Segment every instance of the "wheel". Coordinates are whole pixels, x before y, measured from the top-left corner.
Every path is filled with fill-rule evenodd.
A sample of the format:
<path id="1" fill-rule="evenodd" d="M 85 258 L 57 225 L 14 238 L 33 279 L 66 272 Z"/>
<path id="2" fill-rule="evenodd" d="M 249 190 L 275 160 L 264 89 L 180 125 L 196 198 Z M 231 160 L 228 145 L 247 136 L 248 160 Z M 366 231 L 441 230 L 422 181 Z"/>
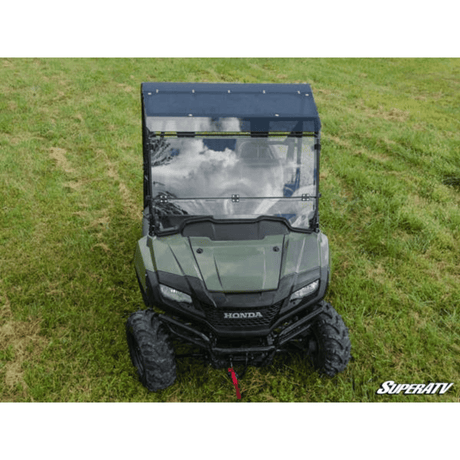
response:
<path id="1" fill-rule="evenodd" d="M 127 339 L 131 360 L 133 364 L 137 369 L 140 381 L 149 391 L 156 391 L 164 389 L 173 384 L 176 378 L 176 374 L 175 353 L 167 331 L 158 316 L 151 310 L 141 310 L 132 314 L 129 318 L 126 324 Z"/>
<path id="2" fill-rule="evenodd" d="M 350 351 L 351 347 L 348 330 L 341 317 L 329 303 L 323 302 L 324 311 L 320 313 L 310 329 L 310 334 L 307 340 L 307 352 L 311 359 L 314 367 L 322 373 L 332 377 L 338 373 L 344 371 L 351 357 Z"/>

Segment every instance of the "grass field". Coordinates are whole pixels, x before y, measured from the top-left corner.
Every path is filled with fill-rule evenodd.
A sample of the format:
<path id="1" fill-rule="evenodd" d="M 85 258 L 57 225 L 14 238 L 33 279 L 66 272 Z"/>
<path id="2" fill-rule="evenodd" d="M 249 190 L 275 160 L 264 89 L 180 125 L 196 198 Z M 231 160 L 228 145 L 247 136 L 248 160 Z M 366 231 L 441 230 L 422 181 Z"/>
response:
<path id="1" fill-rule="evenodd" d="M 142 173 L 140 83 L 146 81 L 269 82 L 285 83 L 310 82 L 323 123 L 320 209 L 322 229 L 330 241 L 333 272 L 328 299 L 342 315 L 350 331 L 353 359 L 345 372 L 332 379 L 321 377 L 298 356 L 276 360 L 273 365 L 262 369 L 250 368 L 241 383 L 245 401 L 460 401 L 460 59 L 391 60 L 387 59 L 116 59 L 2 59 L 0 69 L 0 401 L 235 401 L 234 389 L 224 371 L 208 368 L 191 359 L 178 362 L 177 384 L 159 393 L 149 393 L 138 381 L 129 358 L 124 328 L 128 315 L 143 306 L 133 267 L 134 246 L 141 233 Z M 376 396 L 380 383 L 389 380 L 399 383 L 454 382 L 453 387 L 444 395 Z"/>

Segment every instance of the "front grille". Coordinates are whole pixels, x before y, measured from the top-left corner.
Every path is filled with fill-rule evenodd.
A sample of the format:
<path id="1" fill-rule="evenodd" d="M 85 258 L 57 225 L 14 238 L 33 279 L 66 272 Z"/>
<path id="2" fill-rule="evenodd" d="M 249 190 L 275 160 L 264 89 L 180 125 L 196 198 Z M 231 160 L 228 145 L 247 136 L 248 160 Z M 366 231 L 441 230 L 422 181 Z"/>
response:
<path id="1" fill-rule="evenodd" d="M 208 322 L 217 329 L 228 328 L 249 329 L 269 327 L 279 312 L 282 304 L 282 301 L 268 307 L 244 308 L 228 308 L 216 307 L 208 305 L 202 305 Z M 242 313 L 256 313 L 260 312 L 261 316 L 250 318 L 225 318 L 225 313 L 237 314 Z"/>

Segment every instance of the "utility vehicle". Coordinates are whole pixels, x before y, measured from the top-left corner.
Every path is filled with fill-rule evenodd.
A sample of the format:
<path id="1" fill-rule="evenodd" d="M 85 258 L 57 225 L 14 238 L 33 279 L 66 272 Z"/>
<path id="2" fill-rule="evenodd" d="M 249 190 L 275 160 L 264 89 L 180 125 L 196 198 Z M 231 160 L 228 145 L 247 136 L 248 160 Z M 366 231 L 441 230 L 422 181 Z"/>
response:
<path id="1" fill-rule="evenodd" d="M 188 355 L 198 356 L 216 368 L 260 366 L 272 363 L 276 353 L 297 349 L 320 371 L 331 376 L 344 370 L 350 358 L 350 343 L 348 331 L 340 315 L 324 300 L 330 277 L 329 239 L 320 231 L 318 209 L 319 191 L 320 121 L 310 85 L 301 84 L 151 83 L 141 84 L 144 204 L 141 239 L 137 243 L 134 262 L 141 292 L 146 308 L 131 314 L 126 325 L 130 355 L 142 383 L 153 392 L 173 385 L 176 378 L 176 357 L 173 343 L 188 343 L 197 351 Z"/>

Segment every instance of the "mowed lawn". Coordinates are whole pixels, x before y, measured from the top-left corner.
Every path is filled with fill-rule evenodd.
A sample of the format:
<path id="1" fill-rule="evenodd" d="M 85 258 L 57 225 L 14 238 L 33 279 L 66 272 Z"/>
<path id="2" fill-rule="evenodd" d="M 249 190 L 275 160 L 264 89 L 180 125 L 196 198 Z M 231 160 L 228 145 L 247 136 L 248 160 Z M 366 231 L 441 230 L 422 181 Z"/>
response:
<path id="1" fill-rule="evenodd" d="M 236 401 L 235 391 L 225 371 L 212 369 L 191 358 L 179 360 L 177 383 L 162 392 L 150 393 L 140 384 L 130 360 L 125 337 L 125 322 L 130 314 L 143 306 L 133 267 L 134 248 L 141 232 L 142 174 L 140 87 L 142 81 L 310 83 L 322 121 L 320 222 L 324 233 L 329 237 L 333 272 L 327 298 L 342 316 L 350 331 L 353 358 L 345 372 L 333 378 L 321 377 L 301 355 L 279 358 L 266 368 L 250 368 L 240 383 L 244 401 L 460 401 L 460 210 L 460 59 L 1 59 L 0 66 L 0 401 Z M 376 390 L 388 380 L 398 383 L 454 383 L 445 395 L 377 395 Z"/>

